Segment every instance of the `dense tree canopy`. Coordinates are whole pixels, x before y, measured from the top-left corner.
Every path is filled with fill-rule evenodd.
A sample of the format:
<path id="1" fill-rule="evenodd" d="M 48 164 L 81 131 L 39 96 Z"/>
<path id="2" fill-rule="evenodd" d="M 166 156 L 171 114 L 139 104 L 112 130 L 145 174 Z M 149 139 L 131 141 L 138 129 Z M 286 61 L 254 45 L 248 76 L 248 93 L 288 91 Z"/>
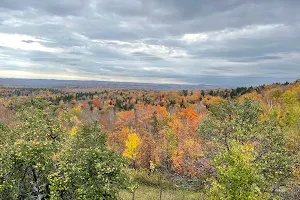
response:
<path id="1" fill-rule="evenodd" d="M 148 183 L 157 177 L 158 183 L 153 184 L 161 189 L 165 179 L 175 188 L 205 191 L 205 199 L 300 199 L 300 82 L 275 84 L 255 87 L 242 87 L 234 89 L 189 90 L 173 91 L 129 90 L 72 91 L 48 89 L 0 88 L 0 199 L 117 199 L 120 191 L 127 190 L 133 193 L 138 186 L 137 182 Z"/>

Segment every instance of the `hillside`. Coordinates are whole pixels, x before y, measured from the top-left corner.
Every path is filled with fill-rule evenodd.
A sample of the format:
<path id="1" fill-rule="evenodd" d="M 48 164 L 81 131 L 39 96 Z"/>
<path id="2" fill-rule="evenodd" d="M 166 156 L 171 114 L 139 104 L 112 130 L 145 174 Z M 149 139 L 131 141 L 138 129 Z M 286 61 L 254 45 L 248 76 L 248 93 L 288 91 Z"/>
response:
<path id="1" fill-rule="evenodd" d="M 299 199 L 300 193 L 300 84 L 299 80 L 290 83 L 277 83 L 253 87 L 223 88 L 204 88 L 188 90 L 166 86 L 144 88 L 143 84 L 137 86 L 111 87 L 99 88 L 92 86 L 93 90 L 65 89 L 66 82 L 54 82 L 48 89 L 42 86 L 29 87 L 33 82 L 24 87 L 17 87 L 23 82 L 18 82 L 12 87 L 0 87 L 0 199 L 132 199 L 216 199 Z"/>

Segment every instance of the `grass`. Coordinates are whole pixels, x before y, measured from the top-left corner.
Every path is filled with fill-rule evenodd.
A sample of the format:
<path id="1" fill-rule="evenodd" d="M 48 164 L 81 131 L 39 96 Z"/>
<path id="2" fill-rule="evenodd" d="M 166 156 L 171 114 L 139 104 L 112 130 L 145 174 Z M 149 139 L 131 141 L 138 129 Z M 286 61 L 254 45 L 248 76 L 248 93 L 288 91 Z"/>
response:
<path id="1" fill-rule="evenodd" d="M 193 183 L 186 183 L 178 181 L 177 182 L 168 178 L 161 173 L 156 171 L 151 173 L 149 176 L 149 171 L 145 170 L 137 170 L 127 169 L 127 173 L 129 174 L 131 179 L 133 183 L 137 183 L 138 187 L 135 191 L 135 196 L 134 200 L 160 200 L 160 188 L 163 188 L 162 193 L 162 200 L 202 200 L 206 199 L 204 193 L 204 188 L 199 185 L 193 185 Z M 132 200 L 133 194 L 128 190 L 122 190 L 119 194 L 119 200 Z M 186 189 L 186 187 L 181 186 L 188 185 L 190 189 Z M 192 188 L 197 189 L 199 190 L 191 190 Z"/>
<path id="2" fill-rule="evenodd" d="M 162 199 L 165 200 L 203 200 L 206 198 L 205 197 L 202 193 L 198 192 L 183 190 L 164 189 L 162 193 Z M 141 186 L 136 190 L 135 195 L 135 200 L 159 200 L 160 190 L 158 187 L 146 186 Z M 128 191 L 124 190 L 119 193 L 119 199 L 122 200 L 132 200 L 132 195 L 133 194 Z"/>

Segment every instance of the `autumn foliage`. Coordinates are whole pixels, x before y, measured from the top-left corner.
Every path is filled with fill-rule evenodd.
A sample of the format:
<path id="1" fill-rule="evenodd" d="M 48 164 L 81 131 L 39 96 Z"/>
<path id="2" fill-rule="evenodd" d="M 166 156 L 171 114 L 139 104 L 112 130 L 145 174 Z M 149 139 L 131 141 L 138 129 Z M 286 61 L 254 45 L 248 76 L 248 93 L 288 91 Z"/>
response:
<path id="1" fill-rule="evenodd" d="M 300 82 L 277 84 L 254 87 L 243 87 L 232 89 L 165 91 L 143 90 L 100 90 L 96 92 L 72 92 L 59 90 L 0 88 L 0 129 L 14 128 L 21 125 L 32 132 L 22 133 L 18 128 L 20 138 L 8 138 L 15 141 L 16 148 L 23 148 L 21 152 L 27 155 L 25 148 L 43 150 L 44 141 L 47 148 L 53 148 L 47 144 L 57 142 L 68 155 L 65 159 L 57 148 L 52 155 L 45 148 L 47 159 L 35 163 L 34 167 L 38 168 L 46 161 L 61 164 L 61 169 L 68 173 L 79 173 L 83 178 L 90 171 L 79 172 L 62 161 L 73 162 L 80 167 L 84 168 L 84 162 L 73 160 L 72 154 L 93 156 L 101 161 L 101 152 L 94 140 L 100 137 L 95 129 L 91 135 L 87 135 L 91 130 L 84 129 L 85 125 L 97 122 L 107 137 L 103 138 L 108 158 L 111 152 L 119 159 L 116 153 L 125 159 L 130 169 L 145 171 L 150 175 L 155 172 L 159 172 L 171 179 L 179 178 L 186 180 L 196 179 L 208 185 L 211 199 L 237 199 L 239 194 L 242 199 L 258 199 L 278 197 L 269 190 L 277 191 L 281 182 L 288 191 L 296 191 L 299 185 L 300 179 L 299 155 L 300 149 Z M 44 111 L 48 113 L 47 118 L 43 118 L 42 133 L 51 134 L 52 139 L 43 141 L 38 132 L 39 126 L 37 118 L 34 127 L 16 120 L 25 108 Z M 59 173 L 51 175 L 51 181 L 55 184 L 66 184 L 78 183 L 75 176 L 68 183 L 64 182 Z M 61 144 L 85 151 L 81 152 L 71 151 Z M 237 181 L 237 186 L 233 185 L 226 180 Z M 96 148 L 92 149 L 85 146 L 87 142 Z M 106 163 L 105 170 L 110 164 Z M 33 156 L 40 155 L 36 152 Z M 45 179 L 46 183 L 50 181 Z"/>

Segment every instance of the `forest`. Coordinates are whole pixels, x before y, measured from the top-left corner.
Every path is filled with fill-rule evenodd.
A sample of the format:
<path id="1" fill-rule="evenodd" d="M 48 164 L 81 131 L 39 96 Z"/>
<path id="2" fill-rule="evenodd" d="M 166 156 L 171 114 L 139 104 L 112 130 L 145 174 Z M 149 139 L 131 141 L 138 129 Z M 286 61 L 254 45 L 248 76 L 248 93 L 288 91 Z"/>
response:
<path id="1" fill-rule="evenodd" d="M 135 89 L 111 89 L 88 91 L 72 89 L 72 91 L 59 89 L 1 87 L 0 93 L 0 199 L 36 199 L 40 200 L 53 199 L 124 199 L 212 199 L 235 200 L 286 199 L 291 200 L 300 199 L 300 79 L 293 82 L 277 83 L 252 87 L 241 87 L 229 89 L 183 90 L 162 91 Z"/>

